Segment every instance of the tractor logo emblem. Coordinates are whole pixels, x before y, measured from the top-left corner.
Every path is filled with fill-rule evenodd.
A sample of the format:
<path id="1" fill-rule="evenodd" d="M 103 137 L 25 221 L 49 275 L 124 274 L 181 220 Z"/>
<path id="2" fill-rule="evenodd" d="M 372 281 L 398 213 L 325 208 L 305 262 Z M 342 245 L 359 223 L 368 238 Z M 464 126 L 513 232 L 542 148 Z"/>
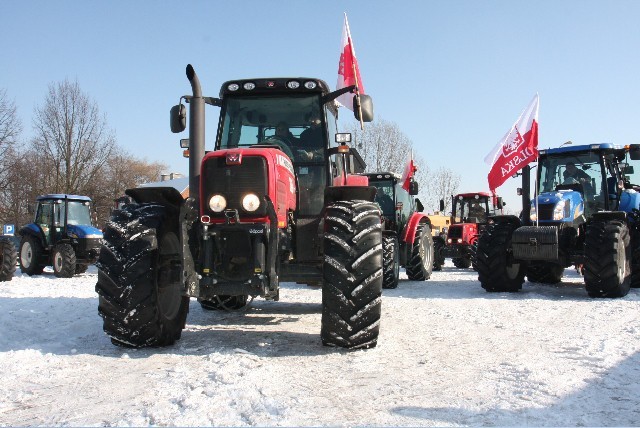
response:
<path id="1" fill-rule="evenodd" d="M 241 154 L 236 152 L 237 153 L 227 153 L 226 156 L 226 164 L 229 165 L 240 165 L 242 157 Z"/>
<path id="2" fill-rule="evenodd" d="M 520 146 L 524 143 L 524 139 L 518 130 L 516 126 L 514 126 L 507 138 L 505 143 L 503 147 L 503 154 L 505 157 L 517 151 Z"/>

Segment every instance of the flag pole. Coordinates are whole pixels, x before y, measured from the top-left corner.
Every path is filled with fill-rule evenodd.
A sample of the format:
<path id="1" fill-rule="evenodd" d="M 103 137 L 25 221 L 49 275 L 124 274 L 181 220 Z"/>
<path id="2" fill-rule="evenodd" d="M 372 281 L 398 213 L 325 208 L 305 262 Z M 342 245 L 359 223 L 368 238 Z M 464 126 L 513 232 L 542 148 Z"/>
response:
<path id="1" fill-rule="evenodd" d="M 364 123 L 362 117 L 362 112 L 360 100 L 359 85 L 357 73 L 356 68 L 356 61 L 349 26 L 346 12 L 344 12 L 346 25 L 349 47 L 352 59 L 352 70 L 354 75 L 355 87 L 355 94 L 357 107 L 358 109 L 360 126 L 362 131 L 364 131 Z"/>

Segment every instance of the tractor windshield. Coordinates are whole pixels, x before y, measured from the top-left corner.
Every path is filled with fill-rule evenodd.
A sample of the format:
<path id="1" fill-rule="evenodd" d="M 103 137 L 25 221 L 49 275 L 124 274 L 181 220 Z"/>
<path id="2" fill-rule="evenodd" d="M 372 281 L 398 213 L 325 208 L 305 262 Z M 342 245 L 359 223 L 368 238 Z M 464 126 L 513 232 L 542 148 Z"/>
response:
<path id="1" fill-rule="evenodd" d="M 394 181 L 370 181 L 370 185 L 376 187 L 376 191 L 375 202 L 380 206 L 383 216 L 393 218 L 395 213 L 394 192 Z"/>
<path id="2" fill-rule="evenodd" d="M 269 144 L 278 146 L 297 163 L 323 159 L 327 139 L 325 135 L 323 123 L 324 118 L 320 108 L 321 103 L 319 95 L 311 95 L 279 97 L 270 96 L 250 97 L 232 97 L 226 99 L 222 115 L 222 127 L 220 135 L 220 148 L 249 147 L 258 144 Z"/>
<path id="3" fill-rule="evenodd" d="M 538 187 L 538 193 L 550 192 L 558 190 L 575 190 L 581 192 L 588 206 L 604 209 L 605 205 L 603 186 L 606 178 L 601 155 L 597 152 L 585 152 L 581 153 L 563 153 L 539 158 Z"/>
<path id="4" fill-rule="evenodd" d="M 489 210 L 489 197 L 482 195 L 477 195 L 470 197 L 458 196 L 454 201 L 453 216 L 461 219 L 459 220 L 466 223 L 486 223 Z"/>
<path id="5" fill-rule="evenodd" d="M 68 201 L 68 209 L 67 224 L 72 225 L 92 225 L 90 210 L 90 206 L 89 202 L 83 201 Z M 65 214 L 65 204 L 61 203 L 56 205 L 54 222 L 59 225 L 64 224 Z"/>

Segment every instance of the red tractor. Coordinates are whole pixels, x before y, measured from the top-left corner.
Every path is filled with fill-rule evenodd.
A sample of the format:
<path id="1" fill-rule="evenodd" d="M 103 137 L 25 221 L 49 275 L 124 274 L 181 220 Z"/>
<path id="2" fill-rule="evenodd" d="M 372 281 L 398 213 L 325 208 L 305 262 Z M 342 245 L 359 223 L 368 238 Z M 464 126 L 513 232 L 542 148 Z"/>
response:
<path id="1" fill-rule="evenodd" d="M 436 258 L 434 269 L 438 270 L 444 263 L 445 258 L 450 257 L 457 268 L 469 268 L 472 264 L 476 243 L 480 234 L 488 222 L 489 216 L 501 213 L 504 205 L 502 198 L 488 192 L 479 192 L 477 193 L 461 193 L 452 197 L 452 207 L 451 224 L 446 233 L 434 239 L 434 243 Z M 440 200 L 440 209 L 444 212 L 444 200 Z"/>
<path id="2" fill-rule="evenodd" d="M 368 348 L 377 345 L 381 313 L 382 271 L 383 260 L 381 212 L 374 200 L 375 190 L 361 174 L 365 166 L 356 150 L 346 146 L 351 134 L 337 133 L 337 96 L 353 91 L 355 118 L 367 122 L 374 118 L 371 97 L 358 94 L 355 86 L 331 92 L 322 80 L 310 78 L 237 79 L 223 84 L 218 98 L 203 97 L 198 77 L 190 64 L 185 69 L 193 94 L 181 97 L 189 104 L 189 196 L 186 200 L 172 187 L 144 187 L 125 191 L 135 201 L 115 211 L 105 230 L 105 242 L 98 263 L 99 310 L 105 331 L 114 344 L 134 347 L 170 345 L 180 338 L 186 322 L 190 296 L 198 299 L 204 309 L 242 309 L 250 298 L 259 296 L 269 300 L 279 300 L 280 282 L 296 282 L 322 285 L 321 341 L 324 345 L 348 348 Z M 221 107 L 214 151 L 205 152 L 205 104 Z M 181 103 L 171 109 L 171 130 L 180 133 L 186 128 L 186 107 Z"/>

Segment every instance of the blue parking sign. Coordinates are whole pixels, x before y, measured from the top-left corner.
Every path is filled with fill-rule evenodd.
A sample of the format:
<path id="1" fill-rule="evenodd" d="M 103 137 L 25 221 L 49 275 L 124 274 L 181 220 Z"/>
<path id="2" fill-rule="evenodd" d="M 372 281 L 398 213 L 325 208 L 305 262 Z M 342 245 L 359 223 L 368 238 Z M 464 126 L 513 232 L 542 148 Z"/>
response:
<path id="1" fill-rule="evenodd" d="M 14 225 L 12 224 L 5 224 L 3 228 L 3 234 L 6 235 L 14 235 L 15 229 Z"/>

